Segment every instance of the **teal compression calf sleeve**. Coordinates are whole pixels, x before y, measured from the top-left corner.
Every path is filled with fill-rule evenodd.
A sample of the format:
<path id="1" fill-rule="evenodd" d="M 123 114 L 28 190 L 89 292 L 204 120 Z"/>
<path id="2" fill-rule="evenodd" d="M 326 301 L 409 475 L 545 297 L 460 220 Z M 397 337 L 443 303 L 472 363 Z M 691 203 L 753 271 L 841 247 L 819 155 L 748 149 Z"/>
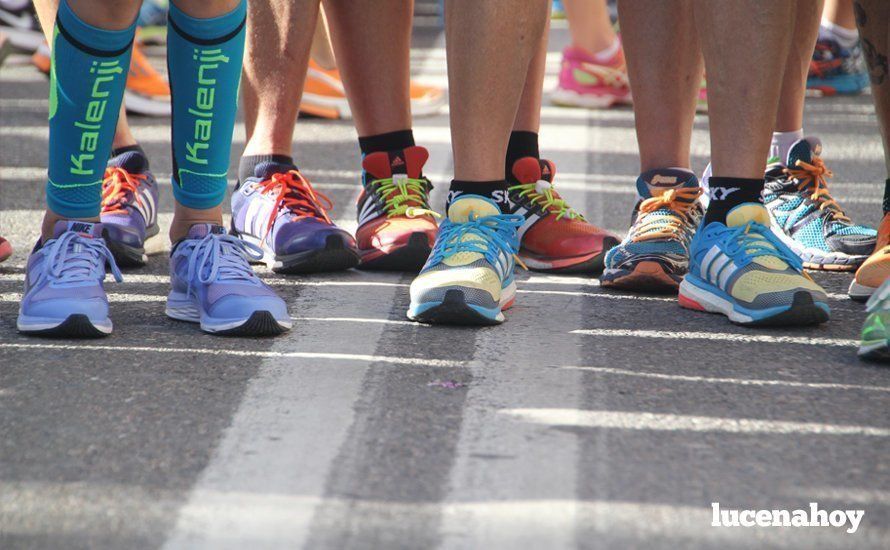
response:
<path id="1" fill-rule="evenodd" d="M 172 97 L 172 111 L 173 189 L 175 197 L 180 204 L 193 209 L 207 209 L 221 204 L 225 195 L 232 137 L 235 121 L 245 36 L 246 0 L 242 0 L 234 10 L 218 17 L 206 19 L 190 17 L 171 3 L 169 9 L 167 51 L 168 68 Z"/>
<path id="2" fill-rule="evenodd" d="M 107 159 L 110 153 L 129 68 L 131 47 L 135 33 L 135 23 L 126 29 L 117 31 L 100 29 L 83 22 L 63 0 L 60 4 L 53 38 L 49 108 L 49 161 L 46 193 L 48 206 L 54 213 L 67 218 L 85 218 L 98 216 L 101 208 L 101 187 Z"/>

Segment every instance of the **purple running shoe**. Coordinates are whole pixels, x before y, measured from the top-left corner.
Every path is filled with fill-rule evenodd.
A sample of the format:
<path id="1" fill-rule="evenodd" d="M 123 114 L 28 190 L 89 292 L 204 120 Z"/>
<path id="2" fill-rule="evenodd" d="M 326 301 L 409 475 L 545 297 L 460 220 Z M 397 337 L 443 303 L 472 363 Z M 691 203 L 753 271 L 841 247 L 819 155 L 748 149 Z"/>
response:
<path id="1" fill-rule="evenodd" d="M 158 184 L 149 169 L 148 159 L 140 147 L 136 146 L 120 149 L 108 162 L 103 183 L 102 209 L 100 218 L 106 232 L 107 244 L 119 265 L 123 267 L 139 267 L 146 264 L 145 242 L 159 233 L 157 220 Z"/>

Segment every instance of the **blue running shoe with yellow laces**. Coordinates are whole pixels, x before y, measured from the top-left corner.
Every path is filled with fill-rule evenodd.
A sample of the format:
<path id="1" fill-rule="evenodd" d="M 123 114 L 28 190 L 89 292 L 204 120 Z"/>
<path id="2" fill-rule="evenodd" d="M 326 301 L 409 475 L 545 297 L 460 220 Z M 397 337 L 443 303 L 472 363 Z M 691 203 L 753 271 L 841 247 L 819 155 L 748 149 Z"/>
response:
<path id="1" fill-rule="evenodd" d="M 869 299 L 866 306 L 868 315 L 863 326 L 858 354 L 860 358 L 868 360 L 890 361 L 890 277 L 883 282 L 883 283 L 872 295 Z"/>
<path id="2" fill-rule="evenodd" d="M 205 332 L 221 335 L 244 336 L 263 336 L 279 334 L 291 328 L 292 324 L 285 302 L 253 272 L 248 260 L 262 258 L 263 250 L 257 246 L 227 234 L 223 227 L 211 224 L 195 224 L 190 229 L 186 237 L 175 244 L 170 260 L 171 290 L 167 298 L 166 314 L 174 319 L 198 323 Z"/>
<path id="3" fill-rule="evenodd" d="M 703 212 L 699 199 L 701 189 L 694 174 L 686 169 L 668 168 L 648 171 L 637 179 L 637 190 L 640 198 L 632 214 L 632 225 L 625 239 L 617 246 L 610 249 L 605 258 L 605 269 L 601 278 L 601 286 L 636 291 L 661 292 L 675 292 L 688 268 L 689 246 Z"/>
<path id="4" fill-rule="evenodd" d="M 760 203 L 742 203 L 728 212 L 726 223 L 712 222 L 700 228 L 692 241 L 689 271 L 679 287 L 679 303 L 683 308 L 724 314 L 734 323 L 750 326 L 788 326 L 820 324 L 828 320 L 830 312 L 825 291 L 805 273 L 801 261 L 770 229 L 770 219 L 767 211 Z"/>
<path id="5" fill-rule="evenodd" d="M 77 221 L 59 221 L 55 224 L 53 237 L 42 244 L 38 243 L 28 259 L 26 271 L 25 287 L 16 326 L 21 333 L 53 337 L 71 337 L 80 338 L 105 336 L 112 332 L 108 301 L 103 286 L 106 273 L 106 265 L 110 267 L 115 279 L 120 282 L 121 275 L 103 237 L 103 224 Z"/>
<path id="6" fill-rule="evenodd" d="M 769 165 L 766 172 L 763 199 L 773 221 L 772 228 L 778 237 L 802 259 L 804 268 L 835 271 L 852 271 L 864 262 L 874 249 L 878 232 L 872 228 L 853 223 L 830 193 L 826 179 L 833 175 L 820 157 L 822 146 L 820 140 L 814 137 L 807 137 L 796 142 L 790 149 L 784 164 L 777 162 Z"/>
<path id="7" fill-rule="evenodd" d="M 409 319 L 425 323 L 472 325 L 494 325 L 504 321 L 503 311 L 512 305 L 516 291 L 514 277 L 515 257 L 519 249 L 518 229 L 525 221 L 523 216 L 502 214 L 497 204 L 485 197 L 469 194 L 461 196 L 450 205 L 447 219 L 440 225 L 438 235 L 429 259 L 410 287 L 411 303 L 407 314 Z"/>

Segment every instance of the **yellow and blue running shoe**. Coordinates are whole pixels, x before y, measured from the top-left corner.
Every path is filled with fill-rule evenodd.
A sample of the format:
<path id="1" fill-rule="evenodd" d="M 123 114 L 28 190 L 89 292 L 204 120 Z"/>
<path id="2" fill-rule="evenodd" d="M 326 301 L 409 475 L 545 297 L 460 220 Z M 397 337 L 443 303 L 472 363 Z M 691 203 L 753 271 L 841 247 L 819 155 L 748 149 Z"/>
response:
<path id="1" fill-rule="evenodd" d="M 684 308 L 724 314 L 734 323 L 750 326 L 774 326 L 811 325 L 827 322 L 830 312 L 825 291 L 804 272 L 801 260 L 770 230 L 770 219 L 766 208 L 758 203 L 742 203 L 728 212 L 726 223 L 712 222 L 700 228 L 692 242 L 689 271 L 679 287 L 679 303 Z"/>
<path id="2" fill-rule="evenodd" d="M 890 278 L 887 278 L 867 302 L 868 315 L 863 326 L 858 354 L 860 358 L 871 360 L 890 361 Z"/>
<path id="3" fill-rule="evenodd" d="M 420 273 L 411 284 L 410 291 L 411 303 L 407 314 L 409 319 L 425 323 L 472 325 L 493 325 L 505 321 L 502 311 L 512 305 L 516 291 L 514 277 L 515 257 L 519 249 L 518 229 L 525 220 L 523 216 L 502 214 L 498 205 L 489 199 L 478 195 L 467 194 L 461 196 L 450 205 L 447 218 L 440 226 L 438 235 L 430 256 Z"/>

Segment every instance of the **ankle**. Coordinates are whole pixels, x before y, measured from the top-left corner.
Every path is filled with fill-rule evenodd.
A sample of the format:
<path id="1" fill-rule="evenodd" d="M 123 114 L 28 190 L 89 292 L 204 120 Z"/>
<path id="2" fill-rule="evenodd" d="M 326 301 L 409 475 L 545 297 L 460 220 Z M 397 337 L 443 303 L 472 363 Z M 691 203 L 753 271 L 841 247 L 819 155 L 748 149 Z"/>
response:
<path id="1" fill-rule="evenodd" d="M 63 217 L 50 210 L 46 210 L 44 216 L 41 228 L 41 243 L 45 242 L 53 237 L 56 223 L 59 221 L 82 221 L 92 223 L 96 223 L 100 221 L 99 217 L 71 218 Z"/>
<path id="2" fill-rule="evenodd" d="M 174 210 L 174 217 L 170 227 L 169 235 L 171 243 L 175 243 L 187 236 L 189 230 L 194 224 L 204 224 L 223 225 L 222 212 L 222 207 L 218 206 L 210 209 L 193 209 L 185 207 L 177 203 Z"/>

